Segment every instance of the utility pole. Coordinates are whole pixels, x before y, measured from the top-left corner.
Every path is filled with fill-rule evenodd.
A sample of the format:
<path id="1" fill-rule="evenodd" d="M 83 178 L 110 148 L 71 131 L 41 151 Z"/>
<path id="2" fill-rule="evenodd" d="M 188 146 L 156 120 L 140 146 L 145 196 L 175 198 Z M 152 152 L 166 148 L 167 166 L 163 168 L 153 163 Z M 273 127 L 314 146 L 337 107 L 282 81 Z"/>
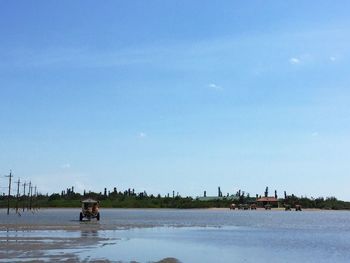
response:
<path id="1" fill-rule="evenodd" d="M 32 196 L 33 188 L 34 187 L 30 186 L 30 198 L 29 209 L 32 210 Z"/>
<path id="2" fill-rule="evenodd" d="M 31 200 L 29 199 L 31 199 L 30 195 L 31 189 L 31 181 L 29 182 L 28 191 L 28 199 L 29 203 L 27 207 L 27 209 L 28 211 L 30 207 L 31 209 Z"/>
<path id="3" fill-rule="evenodd" d="M 36 206 L 37 200 L 37 186 L 35 186 L 34 189 L 34 199 L 35 201 L 33 205 L 35 209 Z"/>
<path id="4" fill-rule="evenodd" d="M 19 201 L 19 191 L 20 183 L 20 179 L 18 179 L 17 183 L 16 181 L 17 185 L 17 189 L 16 202 L 16 213 L 18 213 Z"/>
<path id="5" fill-rule="evenodd" d="M 25 209 L 25 204 L 26 190 L 26 182 L 24 182 L 23 187 L 23 213 Z"/>
<path id="6" fill-rule="evenodd" d="M 7 215 L 9 215 L 10 202 L 11 186 L 11 180 L 13 176 L 12 177 L 12 173 L 10 170 L 10 174 L 7 176 L 5 177 L 9 177 L 9 182 L 8 191 L 8 195 L 7 210 Z"/>

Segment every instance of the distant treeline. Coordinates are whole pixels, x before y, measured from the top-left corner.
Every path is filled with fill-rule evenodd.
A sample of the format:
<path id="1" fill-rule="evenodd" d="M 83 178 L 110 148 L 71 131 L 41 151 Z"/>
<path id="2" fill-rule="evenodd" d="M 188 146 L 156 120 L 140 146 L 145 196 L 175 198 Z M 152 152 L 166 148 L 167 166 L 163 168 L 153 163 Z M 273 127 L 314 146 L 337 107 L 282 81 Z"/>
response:
<path id="1" fill-rule="evenodd" d="M 322 198 L 324 197 L 314 198 L 300 197 L 292 196 L 288 196 L 287 199 L 280 200 L 284 203 L 282 204 L 287 204 L 292 206 L 292 207 L 297 204 L 299 204 L 304 208 L 314 208 L 318 209 L 335 210 L 350 210 L 350 202 L 338 200 L 336 197 L 332 197 Z"/>
<path id="2" fill-rule="evenodd" d="M 228 208 L 233 202 L 237 205 L 244 204 L 252 204 L 256 202 L 257 197 L 251 197 L 240 194 L 238 198 L 222 197 L 214 198 L 205 201 L 190 197 L 182 197 L 175 193 L 171 196 L 149 195 L 145 192 L 137 193 L 130 189 L 123 192 L 117 192 L 115 188 L 113 192 L 107 192 L 105 188 L 104 193 L 84 192 L 83 194 L 75 193 L 73 188 L 61 192 L 48 195 L 38 194 L 34 196 L 21 196 L 17 198 L 14 195 L 9 198 L 6 196 L 0 196 L 0 208 L 6 208 L 9 201 L 11 209 L 17 207 L 20 211 L 26 209 L 32 209 L 48 207 L 81 207 L 80 201 L 86 198 L 92 198 L 100 201 L 103 208 L 185 208 Z M 289 196 L 285 195 L 284 198 L 278 199 L 279 206 L 282 207 L 288 205 L 292 207 L 296 205 L 300 205 L 304 208 L 311 208 L 324 209 L 341 210 L 350 209 L 350 202 L 340 201 L 334 197 L 322 198 L 314 198 L 298 197 L 294 195 Z"/>

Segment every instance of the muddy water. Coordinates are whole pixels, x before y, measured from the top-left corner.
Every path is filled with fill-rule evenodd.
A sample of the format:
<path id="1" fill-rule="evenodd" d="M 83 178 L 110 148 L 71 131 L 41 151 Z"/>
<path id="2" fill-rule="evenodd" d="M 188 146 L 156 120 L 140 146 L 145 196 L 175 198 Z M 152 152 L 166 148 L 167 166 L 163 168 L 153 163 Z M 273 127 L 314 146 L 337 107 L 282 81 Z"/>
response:
<path id="1" fill-rule="evenodd" d="M 20 216 L 13 214 L 7 216 L 4 210 L 0 210 L 0 262 L 28 262 L 33 261 L 54 262 L 58 261 L 69 262 L 155 262 L 163 260 L 174 263 L 176 259 L 182 262 L 343 262 L 350 262 L 350 212 L 312 211 L 295 212 L 275 211 L 245 211 L 209 210 L 105 209 L 101 211 L 101 221 L 78 222 L 79 209 L 48 209 L 30 213 L 24 213 Z"/>

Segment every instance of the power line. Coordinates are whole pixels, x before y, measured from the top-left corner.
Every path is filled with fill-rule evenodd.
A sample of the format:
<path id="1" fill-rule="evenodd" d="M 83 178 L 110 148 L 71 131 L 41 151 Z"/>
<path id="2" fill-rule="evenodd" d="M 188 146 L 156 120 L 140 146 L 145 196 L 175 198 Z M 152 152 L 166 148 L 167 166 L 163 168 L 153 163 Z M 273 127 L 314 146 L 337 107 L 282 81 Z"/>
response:
<path id="1" fill-rule="evenodd" d="M 17 185 L 17 189 L 16 202 L 16 213 L 18 213 L 18 209 L 19 197 L 20 179 L 18 179 L 17 183 L 16 181 Z"/>
<path id="2" fill-rule="evenodd" d="M 10 172 L 11 173 L 7 176 L 4 176 L 9 178 L 8 194 L 7 210 L 7 215 L 9 215 L 10 203 L 11 186 L 11 180 L 13 176 L 12 173 L 11 169 Z"/>
<path id="3" fill-rule="evenodd" d="M 7 213 L 9 216 L 10 210 L 10 206 L 13 199 L 15 205 L 16 213 L 19 213 L 20 205 L 21 200 L 23 204 L 22 210 L 23 208 L 23 212 L 27 206 L 27 210 L 32 210 L 36 204 L 38 193 L 38 189 L 36 185 L 34 186 L 30 180 L 28 184 L 25 180 L 22 184 L 20 178 L 16 181 L 14 181 L 14 176 L 11 169 L 9 175 L 5 175 L 0 177 L 0 195 L 6 197 L 5 191 L 7 194 Z M 23 195 L 22 192 L 20 186 L 23 186 Z M 16 192 L 11 195 L 11 191 Z M 8 182 L 4 181 L 8 178 Z M 13 190 L 17 187 L 17 191 Z M 6 186 L 7 182 L 9 184 Z"/>
<path id="4" fill-rule="evenodd" d="M 31 180 L 29 183 L 28 193 L 29 201 L 29 207 L 26 209 L 29 210 L 27 209 L 31 210 L 31 195 L 32 191 Z"/>
<path id="5" fill-rule="evenodd" d="M 23 213 L 25 209 L 25 200 L 26 194 L 25 196 L 26 192 L 26 184 L 27 186 L 26 182 L 24 182 L 23 187 Z"/>

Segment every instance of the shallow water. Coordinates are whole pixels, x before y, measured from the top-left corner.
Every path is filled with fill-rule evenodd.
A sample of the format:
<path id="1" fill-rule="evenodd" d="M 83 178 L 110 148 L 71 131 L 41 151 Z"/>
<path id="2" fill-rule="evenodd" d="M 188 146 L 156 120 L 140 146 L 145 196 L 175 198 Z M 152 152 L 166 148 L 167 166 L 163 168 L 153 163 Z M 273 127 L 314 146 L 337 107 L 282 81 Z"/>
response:
<path id="1" fill-rule="evenodd" d="M 79 209 L 47 209 L 33 213 L 25 213 L 20 217 L 13 214 L 6 216 L 5 211 L 0 210 L 0 242 L 8 245 L 0 247 L 0 256 L 5 263 L 8 256 L 18 255 L 17 259 L 22 261 L 35 258 L 47 261 L 52 261 L 65 258 L 84 261 L 106 260 L 128 262 L 132 261 L 143 262 L 157 261 L 167 257 L 174 257 L 183 262 L 342 262 L 350 262 L 350 212 L 340 211 L 305 211 L 301 212 L 269 211 L 194 210 L 149 209 L 101 209 L 101 221 L 78 222 Z M 40 242 L 37 253 L 28 254 L 28 249 L 35 246 Z"/>

